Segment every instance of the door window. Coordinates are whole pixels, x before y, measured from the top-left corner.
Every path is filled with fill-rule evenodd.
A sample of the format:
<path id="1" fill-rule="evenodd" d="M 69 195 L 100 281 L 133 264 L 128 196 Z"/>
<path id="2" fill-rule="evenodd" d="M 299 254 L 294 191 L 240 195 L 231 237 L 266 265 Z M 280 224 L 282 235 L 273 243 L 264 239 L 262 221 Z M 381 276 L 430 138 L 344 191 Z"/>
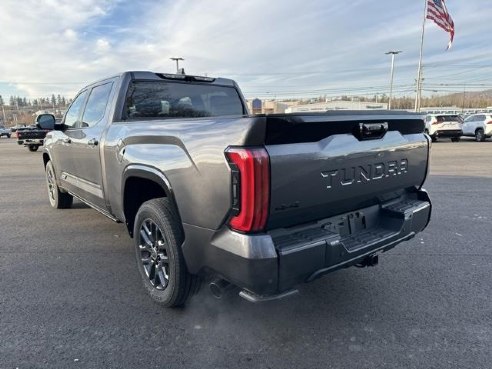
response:
<path id="1" fill-rule="evenodd" d="M 78 122 L 81 110 L 87 94 L 87 90 L 79 94 L 72 103 L 67 112 L 65 116 L 64 123 L 64 125 L 68 128 L 75 128 Z"/>
<path id="2" fill-rule="evenodd" d="M 94 87 L 91 92 L 83 115 L 82 122 L 82 128 L 91 127 L 98 123 L 104 116 L 112 88 L 113 83 L 111 82 L 105 84 Z"/>

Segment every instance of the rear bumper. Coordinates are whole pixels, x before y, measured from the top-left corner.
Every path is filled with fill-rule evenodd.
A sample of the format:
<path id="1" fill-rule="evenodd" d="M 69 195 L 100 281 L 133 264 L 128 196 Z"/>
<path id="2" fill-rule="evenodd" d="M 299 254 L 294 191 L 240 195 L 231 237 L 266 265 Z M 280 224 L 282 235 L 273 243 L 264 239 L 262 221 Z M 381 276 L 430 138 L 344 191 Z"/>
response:
<path id="1" fill-rule="evenodd" d="M 268 234 L 250 235 L 239 234 L 226 228 L 212 234 L 205 235 L 204 229 L 185 225 L 186 240 L 182 247 L 189 271 L 193 273 L 211 272 L 246 290 L 259 297 L 278 295 L 290 290 L 298 284 L 311 281 L 327 273 L 360 263 L 370 255 L 389 250 L 401 242 L 412 238 L 426 227 L 430 219 L 431 211 L 430 199 L 425 191 L 418 191 L 398 200 L 382 205 L 376 205 L 356 211 L 327 219 L 305 226 L 274 230 Z M 209 238 L 210 242 L 204 243 L 204 237 Z"/>
<path id="2" fill-rule="evenodd" d="M 43 145 L 44 141 L 44 139 L 25 139 L 24 138 L 23 143 L 25 146 L 32 145 Z"/>
<path id="3" fill-rule="evenodd" d="M 438 130 L 433 133 L 433 136 L 438 137 L 446 138 L 457 137 L 461 137 L 463 134 L 462 130 Z"/>

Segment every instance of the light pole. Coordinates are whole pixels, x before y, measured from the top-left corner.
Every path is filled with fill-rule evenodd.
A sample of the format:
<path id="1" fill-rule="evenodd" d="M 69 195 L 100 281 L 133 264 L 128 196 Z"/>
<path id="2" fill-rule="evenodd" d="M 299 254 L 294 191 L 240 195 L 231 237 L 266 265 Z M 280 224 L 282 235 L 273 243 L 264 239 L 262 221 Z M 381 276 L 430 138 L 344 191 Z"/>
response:
<path id="1" fill-rule="evenodd" d="M 176 61 L 176 69 L 178 74 L 180 73 L 179 66 L 179 61 L 184 61 L 184 59 L 180 57 L 173 57 L 169 59 L 175 61 Z"/>
<path id="2" fill-rule="evenodd" d="M 392 97 L 393 86 L 394 70 L 394 63 L 395 55 L 396 55 L 402 52 L 403 51 L 396 51 L 392 50 L 385 53 L 387 55 L 391 55 L 391 69 L 390 84 L 390 88 L 388 105 L 388 109 L 391 109 Z"/>

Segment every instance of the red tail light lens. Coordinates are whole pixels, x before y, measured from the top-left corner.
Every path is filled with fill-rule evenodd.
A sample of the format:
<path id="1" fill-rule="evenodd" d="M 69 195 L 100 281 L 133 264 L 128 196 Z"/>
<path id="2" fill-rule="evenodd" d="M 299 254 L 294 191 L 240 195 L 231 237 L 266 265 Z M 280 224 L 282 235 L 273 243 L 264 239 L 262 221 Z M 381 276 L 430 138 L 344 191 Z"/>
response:
<path id="1" fill-rule="evenodd" d="M 492 121 L 489 121 L 485 124 L 489 125 L 487 124 L 492 124 Z"/>
<path id="2" fill-rule="evenodd" d="M 226 151 L 226 155 L 232 170 L 232 192 L 233 202 L 232 206 L 234 214 L 229 223 L 232 229 L 244 232 L 256 232 L 264 230 L 267 221 L 269 205 L 270 187 L 270 178 L 269 157 L 267 151 L 263 148 L 230 148 Z"/>

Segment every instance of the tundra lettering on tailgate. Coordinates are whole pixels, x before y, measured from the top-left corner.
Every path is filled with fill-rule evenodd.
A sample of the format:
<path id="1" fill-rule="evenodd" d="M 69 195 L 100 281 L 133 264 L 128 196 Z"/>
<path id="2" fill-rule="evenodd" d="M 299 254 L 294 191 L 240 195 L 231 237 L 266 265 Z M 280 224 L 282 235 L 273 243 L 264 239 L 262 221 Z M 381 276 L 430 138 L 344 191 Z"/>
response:
<path id="1" fill-rule="evenodd" d="M 364 183 L 368 182 L 405 174 L 408 172 L 408 159 L 402 159 L 398 161 L 392 161 L 356 166 L 347 168 L 343 168 L 326 171 L 321 172 L 321 176 L 328 180 L 327 188 L 330 189 L 337 185 L 346 186 L 358 183 Z"/>

